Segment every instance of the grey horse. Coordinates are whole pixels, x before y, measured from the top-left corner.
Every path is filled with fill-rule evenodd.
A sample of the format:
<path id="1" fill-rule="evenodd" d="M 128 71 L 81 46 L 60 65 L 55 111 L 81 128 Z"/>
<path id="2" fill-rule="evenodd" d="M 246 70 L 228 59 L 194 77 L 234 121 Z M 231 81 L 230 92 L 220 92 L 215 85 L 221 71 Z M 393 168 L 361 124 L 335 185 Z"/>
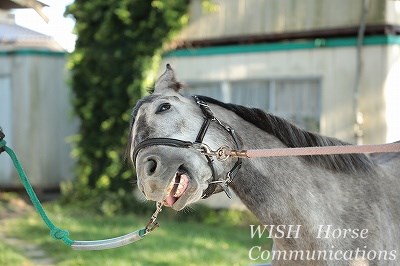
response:
<path id="1" fill-rule="evenodd" d="M 244 159 L 236 176 L 230 180 L 229 186 L 264 226 L 258 229 L 258 233 L 266 228 L 274 242 L 273 251 L 264 251 L 258 247 L 253 248 L 249 256 L 260 259 L 272 258 L 272 265 L 400 265 L 399 253 L 400 247 L 400 153 L 370 155 L 358 154 L 264 158 Z M 227 172 L 231 171 L 237 161 L 232 158 L 224 161 L 212 160 L 201 153 L 199 148 L 177 146 L 155 142 L 138 150 L 138 145 L 147 140 L 161 138 L 179 140 L 183 142 L 195 140 L 204 125 L 205 112 L 193 98 L 184 96 L 180 93 L 181 85 L 176 79 L 172 69 L 168 64 L 166 71 L 156 82 L 154 92 L 138 101 L 133 110 L 128 149 L 130 157 L 137 170 L 138 188 L 148 200 L 163 202 L 165 206 L 178 210 L 203 198 L 206 190 L 217 193 L 228 189 L 223 187 Z M 202 142 L 214 150 L 225 145 L 233 148 L 238 145 L 243 149 L 348 145 L 339 140 L 303 130 L 283 119 L 257 109 L 219 102 L 215 99 L 199 96 L 200 102 L 205 103 L 214 116 L 203 135 Z M 235 137 L 229 131 L 230 127 L 235 130 Z"/>

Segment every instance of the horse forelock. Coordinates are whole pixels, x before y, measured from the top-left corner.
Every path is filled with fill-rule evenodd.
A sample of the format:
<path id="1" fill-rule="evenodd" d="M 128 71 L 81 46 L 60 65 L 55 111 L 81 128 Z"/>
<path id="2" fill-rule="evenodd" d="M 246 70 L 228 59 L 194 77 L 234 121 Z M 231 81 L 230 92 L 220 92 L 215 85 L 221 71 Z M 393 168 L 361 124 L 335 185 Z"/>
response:
<path id="1" fill-rule="evenodd" d="M 268 133 L 274 136 L 289 148 L 302 147 L 349 145 L 350 144 L 334 138 L 326 137 L 322 136 L 317 133 L 310 132 L 302 129 L 284 119 L 263 111 L 256 108 L 250 108 L 239 105 L 224 103 L 210 97 L 200 96 L 199 98 L 211 104 L 215 104 L 233 112 L 241 118 Z M 374 172 L 375 166 L 374 162 L 365 154 L 342 154 L 340 155 L 329 155 L 307 156 L 300 157 L 309 163 L 316 164 L 327 169 L 338 172 L 350 172 L 352 173 L 360 171 L 365 172 Z"/>

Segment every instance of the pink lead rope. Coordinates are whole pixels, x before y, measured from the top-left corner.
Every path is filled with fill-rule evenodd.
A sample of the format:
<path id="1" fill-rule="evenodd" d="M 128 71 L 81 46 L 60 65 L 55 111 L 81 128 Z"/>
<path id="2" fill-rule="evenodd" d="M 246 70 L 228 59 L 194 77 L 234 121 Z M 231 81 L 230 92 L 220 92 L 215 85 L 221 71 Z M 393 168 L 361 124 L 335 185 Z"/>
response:
<path id="1" fill-rule="evenodd" d="M 379 153 L 400 152 L 400 143 L 391 143 L 387 144 L 365 145 L 356 145 L 334 146 L 311 147 L 293 148 L 284 148 L 262 149 L 238 150 L 233 150 L 225 149 L 223 152 L 225 156 L 230 157 L 252 158 L 261 157 L 271 157 L 294 156 L 319 155 L 344 154 L 374 153 Z"/>

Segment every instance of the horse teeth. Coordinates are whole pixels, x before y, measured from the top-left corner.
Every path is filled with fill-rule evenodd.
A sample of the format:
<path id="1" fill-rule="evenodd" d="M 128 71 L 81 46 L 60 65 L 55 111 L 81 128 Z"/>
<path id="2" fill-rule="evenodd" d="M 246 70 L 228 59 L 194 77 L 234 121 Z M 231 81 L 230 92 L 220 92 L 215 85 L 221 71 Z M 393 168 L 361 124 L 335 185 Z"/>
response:
<path id="1" fill-rule="evenodd" d="M 179 198 L 184 193 L 185 185 L 185 176 L 179 179 L 179 182 L 175 182 L 177 181 L 177 176 L 181 176 L 185 174 L 181 173 L 179 173 L 177 172 L 174 179 L 171 182 L 167 188 L 167 194 L 171 194 L 171 193 L 174 189 L 176 190 L 174 194 L 172 196 L 176 198 Z"/>
<path id="2" fill-rule="evenodd" d="M 168 194 L 172 191 L 173 187 L 173 185 L 169 185 L 171 186 L 168 186 L 167 191 Z"/>
<path id="3" fill-rule="evenodd" d="M 178 197 L 181 196 L 182 193 L 180 188 L 179 187 L 174 195 L 174 197 Z"/>

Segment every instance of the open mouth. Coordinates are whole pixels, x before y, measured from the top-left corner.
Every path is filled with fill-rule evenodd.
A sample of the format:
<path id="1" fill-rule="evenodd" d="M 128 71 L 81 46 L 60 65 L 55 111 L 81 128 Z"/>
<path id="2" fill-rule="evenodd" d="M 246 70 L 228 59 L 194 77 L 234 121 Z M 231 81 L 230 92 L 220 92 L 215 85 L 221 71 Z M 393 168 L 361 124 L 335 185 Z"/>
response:
<path id="1" fill-rule="evenodd" d="M 165 206 L 170 207 L 172 207 L 179 199 L 184 193 L 188 187 L 189 181 L 189 177 L 186 172 L 179 168 L 167 189 L 167 195 L 163 202 Z"/>

